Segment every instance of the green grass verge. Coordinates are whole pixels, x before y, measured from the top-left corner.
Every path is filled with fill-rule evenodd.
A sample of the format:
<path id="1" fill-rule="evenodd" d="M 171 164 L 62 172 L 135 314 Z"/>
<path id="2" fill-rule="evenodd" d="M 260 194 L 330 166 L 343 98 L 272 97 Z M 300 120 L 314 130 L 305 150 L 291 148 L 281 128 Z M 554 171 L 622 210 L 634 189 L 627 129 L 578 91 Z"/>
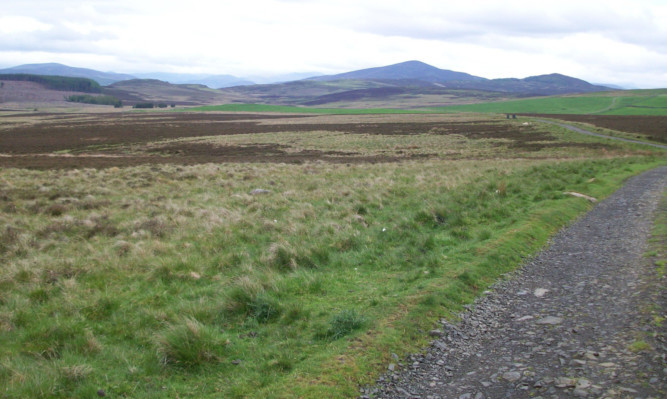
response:
<path id="1" fill-rule="evenodd" d="M 372 383 L 378 371 L 392 361 L 390 353 L 408 354 L 418 351 L 430 340 L 423 332 L 433 327 L 434 321 L 444 314 L 451 318 L 490 285 L 545 245 L 550 236 L 591 207 L 586 201 L 566 199 L 556 193 L 565 187 L 571 187 L 602 199 L 617 189 L 627 177 L 654 166 L 640 163 L 619 164 L 614 162 L 599 164 L 586 162 L 537 167 L 511 175 L 486 176 L 477 181 L 484 184 L 465 188 L 448 198 L 442 205 L 451 209 L 464 202 L 467 216 L 482 213 L 478 220 L 466 219 L 477 226 L 466 231 L 474 231 L 466 244 L 440 248 L 445 255 L 441 278 L 421 278 L 412 273 L 419 282 L 407 293 L 400 306 L 400 316 L 379 322 L 376 330 L 357 338 L 344 354 L 328 360 L 323 368 L 329 371 L 323 376 L 306 368 L 301 375 L 293 377 L 289 392 L 276 394 L 266 390 L 257 395 L 277 398 L 334 396 L 353 397 L 357 391 L 357 382 Z M 488 217 L 483 204 L 488 201 L 488 192 L 503 193 L 503 210 L 508 210 L 508 215 L 500 216 L 507 224 Z M 597 167 L 606 164 L 615 169 L 608 174 Z M 448 220 L 439 217 L 437 211 L 431 215 L 436 220 Z M 518 216 L 519 208 L 526 212 Z M 551 193 L 545 197 L 538 192 Z M 562 173 L 558 179 L 552 179 Z"/>
<path id="2" fill-rule="evenodd" d="M 354 397 L 359 383 L 369 383 L 383 369 L 391 354 L 415 351 L 427 341 L 424 333 L 438 317 L 453 315 L 498 278 L 543 246 L 550 235 L 592 206 L 585 200 L 563 196 L 562 191 L 577 191 L 603 199 L 621 185 L 625 178 L 662 162 L 648 158 L 622 158 L 591 161 L 440 161 L 354 166 L 317 164 L 295 165 L 247 165 L 151 166 L 121 169 L 36 172 L 0 169 L 2 221 L 0 240 L 0 388 L 2 397 L 92 397 L 101 389 L 110 397 Z M 262 196 L 247 195 L 250 188 L 271 187 L 273 192 Z"/>
<path id="3" fill-rule="evenodd" d="M 325 114 L 348 114 L 352 115 L 359 114 L 412 114 L 427 113 L 426 111 L 418 110 L 409 110 L 395 109 L 377 108 L 361 109 L 357 108 L 353 109 L 333 108 L 316 108 L 308 107 L 286 106 L 260 104 L 225 104 L 223 105 L 217 105 L 188 108 L 185 111 L 214 111 L 237 112 L 266 112 L 289 113 L 302 113 Z"/>

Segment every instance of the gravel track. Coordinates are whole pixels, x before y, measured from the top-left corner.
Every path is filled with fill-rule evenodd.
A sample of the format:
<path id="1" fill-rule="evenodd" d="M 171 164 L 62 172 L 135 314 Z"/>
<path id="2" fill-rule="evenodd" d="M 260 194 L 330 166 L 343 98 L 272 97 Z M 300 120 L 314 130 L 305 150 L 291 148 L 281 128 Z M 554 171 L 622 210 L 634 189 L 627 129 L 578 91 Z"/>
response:
<path id="1" fill-rule="evenodd" d="M 361 387 L 361 398 L 433 398 L 476 399 L 501 398 L 667 398 L 665 323 L 654 323 L 654 316 L 665 316 L 667 301 L 664 279 L 658 276 L 650 259 L 644 256 L 655 214 L 667 209 L 657 209 L 667 184 L 667 167 L 661 167 L 630 179 L 622 188 L 552 239 L 549 246 L 515 273 L 495 285 L 461 316 L 461 321 L 453 325 L 444 320 L 429 333 L 434 339 L 426 352 L 395 360 L 374 387 Z"/>

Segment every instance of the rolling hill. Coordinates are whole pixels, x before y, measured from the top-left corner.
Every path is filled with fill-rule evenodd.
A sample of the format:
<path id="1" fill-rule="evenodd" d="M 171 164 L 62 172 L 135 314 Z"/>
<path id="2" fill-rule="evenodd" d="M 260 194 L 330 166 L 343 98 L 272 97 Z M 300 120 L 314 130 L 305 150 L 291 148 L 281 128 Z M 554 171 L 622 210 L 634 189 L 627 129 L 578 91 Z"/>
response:
<path id="1" fill-rule="evenodd" d="M 309 78 L 308 80 L 325 81 L 348 80 L 409 80 L 429 82 L 468 81 L 484 81 L 486 79 L 461 72 L 441 69 L 435 67 L 419 61 L 408 61 L 392 65 L 359 70 L 335 75 L 328 75 Z"/>
<path id="2" fill-rule="evenodd" d="M 450 87 L 463 88 L 503 92 L 521 93 L 525 96 L 545 96 L 561 94 L 582 93 L 605 91 L 612 90 L 611 88 L 591 84 L 583 80 L 559 74 L 552 74 L 533 76 L 522 79 L 510 78 L 495 79 L 489 80 L 470 82 L 454 82 L 446 86 Z"/>
<path id="3" fill-rule="evenodd" d="M 0 74 L 16 74 L 20 73 L 40 75 L 45 75 L 86 78 L 94 80 L 104 86 L 111 84 L 115 82 L 135 78 L 134 76 L 126 74 L 122 74 L 111 72 L 103 72 L 91 69 L 72 67 L 66 65 L 55 63 L 43 63 L 41 64 L 27 64 L 0 70 Z"/>
<path id="4" fill-rule="evenodd" d="M 73 67 L 57 63 L 42 63 L 38 64 L 26 64 L 4 69 L 0 69 L 0 74 L 16 74 L 20 73 L 51 76 L 80 77 L 94 80 L 103 86 L 108 86 L 116 82 L 135 79 L 155 79 L 175 84 L 196 84 L 205 85 L 211 88 L 218 88 L 242 85 L 254 84 L 252 81 L 234 76 L 221 74 L 217 75 L 205 74 L 164 73 L 160 72 L 134 74 L 134 75 L 111 72 L 104 72 L 92 69 Z"/>
<path id="5" fill-rule="evenodd" d="M 233 87 L 225 90 L 238 96 L 247 98 L 246 102 L 285 105 L 326 105 L 330 107 L 405 107 L 412 108 L 422 106 L 446 105 L 454 103 L 462 104 L 525 97 L 597 92 L 612 89 L 602 86 L 593 85 L 580 79 L 558 74 L 541 75 L 524 78 L 488 79 L 461 72 L 440 69 L 419 61 L 408 61 L 392 65 L 359 70 L 333 75 L 318 76 L 298 81 L 276 84 Z"/>
<path id="6" fill-rule="evenodd" d="M 153 73 L 144 73 L 136 74 L 137 77 L 143 79 L 156 79 L 174 84 L 197 84 L 204 85 L 210 88 L 220 88 L 237 86 L 242 85 L 251 85 L 255 83 L 247 79 L 225 74 L 212 75 L 208 74 L 192 74 L 155 72 Z"/>
<path id="7" fill-rule="evenodd" d="M 329 75 L 310 78 L 309 80 L 322 81 L 355 80 L 369 80 L 389 83 L 402 86 L 433 87 L 432 86 L 456 89 L 467 89 L 528 94 L 533 95 L 547 95 L 592 92 L 610 90 L 610 88 L 591 84 L 583 80 L 556 73 L 552 74 L 533 76 L 522 79 L 511 78 L 491 79 L 475 76 L 466 73 L 440 69 L 419 61 L 408 61 L 402 63 L 381 67 L 365 69 L 334 75 Z"/>
<path id="8" fill-rule="evenodd" d="M 147 101 L 173 103 L 183 105 L 198 105 L 218 103 L 252 103 L 282 105 L 319 106 L 346 108 L 407 108 L 432 107 L 506 100 L 528 97 L 597 92 L 612 89 L 560 74 L 539 75 L 520 79 L 512 78 L 488 79 L 462 72 L 441 69 L 419 61 L 409 61 L 391 65 L 365 69 L 333 75 L 316 76 L 305 79 L 281 83 L 259 85 L 231 75 L 204 75 L 161 73 L 140 74 L 143 76 L 158 77 L 162 79 L 137 79 L 130 75 L 75 68 L 60 64 L 31 64 L 0 70 L 0 73 L 28 73 L 44 75 L 77 76 L 95 80 L 105 86 L 104 93 L 119 98 L 128 104 Z M 225 87 L 215 91 L 209 87 Z"/>
<path id="9" fill-rule="evenodd" d="M 134 79 L 117 82 L 103 88 L 102 93 L 108 95 L 121 99 L 125 104 L 132 105 L 140 102 L 169 103 L 167 104 L 188 105 L 217 104 L 237 101 L 241 100 L 232 93 L 224 92 L 219 90 L 211 89 L 204 85 L 184 84 L 175 84 L 153 79 Z"/>

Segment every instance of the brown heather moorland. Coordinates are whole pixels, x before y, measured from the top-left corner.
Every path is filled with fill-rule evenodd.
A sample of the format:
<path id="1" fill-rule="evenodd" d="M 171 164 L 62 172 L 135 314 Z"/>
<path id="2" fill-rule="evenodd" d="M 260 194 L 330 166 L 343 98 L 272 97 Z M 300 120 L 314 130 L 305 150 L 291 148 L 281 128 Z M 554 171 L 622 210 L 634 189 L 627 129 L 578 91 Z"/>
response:
<path id="1" fill-rule="evenodd" d="M 501 146 L 509 148 L 514 157 L 545 158 L 548 150 L 564 151 L 579 148 L 601 151 L 614 151 L 614 145 L 578 138 L 563 140 L 541 126 L 523 121 L 506 121 L 498 117 L 483 116 L 413 115 L 322 116 L 169 112 L 163 113 L 37 113 L 1 116 L 0 166 L 36 169 L 127 166 L 145 164 L 192 164 L 228 162 L 295 163 L 318 161 L 338 163 L 390 162 L 422 158 L 459 159 L 495 158 L 494 151 L 486 151 L 485 154 L 446 150 L 438 152 L 412 148 L 389 148 L 371 153 L 364 151 L 343 151 L 339 148 L 295 148 L 280 138 L 288 134 L 307 134 L 314 132 L 356 135 L 360 137 L 421 136 L 445 136 L 483 145 L 489 150 Z M 625 118 L 630 118 L 644 126 L 653 126 L 651 117 L 610 117 L 605 126 L 626 128 Z M 238 143 L 213 143 L 203 137 L 241 136 L 245 139 Z M 253 136 L 275 134 L 271 140 L 255 143 Z"/>

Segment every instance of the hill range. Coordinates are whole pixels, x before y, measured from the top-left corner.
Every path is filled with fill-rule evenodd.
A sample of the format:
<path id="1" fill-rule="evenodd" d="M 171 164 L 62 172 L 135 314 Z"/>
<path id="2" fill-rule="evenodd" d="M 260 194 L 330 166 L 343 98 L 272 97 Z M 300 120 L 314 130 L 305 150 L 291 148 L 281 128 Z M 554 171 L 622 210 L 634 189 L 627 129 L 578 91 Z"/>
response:
<path id="1" fill-rule="evenodd" d="M 73 67 L 57 63 L 43 63 L 41 64 L 27 64 L 4 69 L 0 69 L 0 74 L 28 74 L 54 76 L 75 77 L 86 78 L 94 80 L 101 85 L 108 85 L 114 82 L 136 78 L 128 74 L 123 74 L 112 72 L 104 72 L 86 68 Z"/>
<path id="2" fill-rule="evenodd" d="M 324 105 L 335 107 L 364 107 L 368 106 L 389 107 L 415 107 L 472 103 L 515 98 L 606 91 L 611 89 L 607 87 L 594 85 L 582 80 L 559 74 L 540 75 L 521 79 L 488 79 L 461 72 L 440 69 L 418 61 L 410 61 L 388 66 L 366 69 L 335 75 L 320 76 L 302 80 L 278 84 L 243 86 L 226 88 L 222 91 L 249 98 L 252 103 L 317 106 Z"/>
<path id="3" fill-rule="evenodd" d="M 217 75 L 205 74 L 195 74 L 163 73 L 159 72 L 151 73 L 129 74 L 123 74 L 112 72 L 104 72 L 91 69 L 73 67 L 57 63 L 43 63 L 41 64 L 26 64 L 4 69 L 0 69 L 0 74 L 15 74 L 20 73 L 42 75 L 53 75 L 69 77 L 79 77 L 91 79 L 96 81 L 103 86 L 107 86 L 117 82 L 136 79 L 150 79 L 159 80 L 175 84 L 194 84 L 205 85 L 211 88 L 219 88 L 239 85 L 254 84 L 251 80 L 224 74 Z"/>
<path id="4" fill-rule="evenodd" d="M 264 84 L 251 84 L 246 80 L 228 75 L 219 75 L 220 81 L 209 75 L 210 82 L 222 83 L 226 78 L 229 83 L 236 78 L 241 85 L 216 89 L 197 83 L 175 84 L 155 79 L 138 79 L 131 75 L 97 71 L 90 69 L 69 67 L 61 64 L 33 64 L 0 70 L 0 74 L 15 73 L 26 73 L 44 75 L 77 76 L 95 80 L 102 85 L 103 94 L 115 96 L 128 104 L 146 101 L 175 103 L 181 105 L 198 105 L 228 103 L 248 103 L 305 106 L 322 106 L 346 108 L 368 108 L 372 107 L 409 108 L 466 104 L 540 96 L 607 91 L 612 89 L 604 86 L 594 85 L 579 79 L 555 73 L 524 78 L 487 79 L 462 72 L 440 69 L 419 61 L 408 61 L 392 65 L 353 71 L 335 75 L 314 76 L 309 78 L 282 83 Z M 178 79 L 178 75 L 163 74 L 159 76 L 173 80 Z M 198 77 L 205 80 L 205 76 Z"/>

